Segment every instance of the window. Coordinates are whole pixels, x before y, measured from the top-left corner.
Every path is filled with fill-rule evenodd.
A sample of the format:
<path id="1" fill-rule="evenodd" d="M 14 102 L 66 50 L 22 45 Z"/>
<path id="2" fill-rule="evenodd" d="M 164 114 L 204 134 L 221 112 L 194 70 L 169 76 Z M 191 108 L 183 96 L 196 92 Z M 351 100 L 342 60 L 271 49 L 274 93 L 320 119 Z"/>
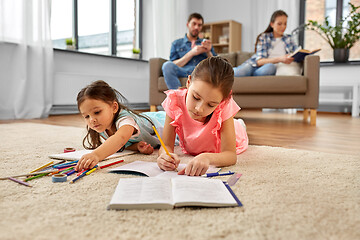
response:
<path id="1" fill-rule="evenodd" d="M 139 25 L 140 21 L 140 8 L 141 0 L 112 0 L 108 1 L 98 0 L 52 0 L 51 28 L 53 44 L 54 48 L 66 49 L 67 48 L 74 48 L 79 51 L 91 53 L 110 55 L 114 55 L 122 57 L 133 57 L 133 48 L 141 48 Z M 73 43 L 74 47 L 66 45 L 67 39 L 72 39 L 69 44 Z"/>
<path id="2" fill-rule="evenodd" d="M 349 11 L 349 2 L 357 6 L 360 4 L 360 0 L 305 0 L 305 24 L 310 20 L 316 20 L 320 22 L 323 22 L 326 16 L 329 16 L 329 22 L 333 25 L 335 25 L 337 18 L 341 19 L 341 16 L 337 16 L 337 11 L 342 9 L 342 16 L 344 17 L 348 15 Z M 323 49 L 319 53 L 321 61 L 333 61 L 333 50 L 328 43 L 324 40 L 314 31 L 307 30 L 304 34 L 304 48 L 311 50 L 319 48 Z M 350 50 L 349 56 L 349 60 L 360 60 L 360 45 L 359 40 Z M 337 5 L 339 1 L 341 4 Z"/>

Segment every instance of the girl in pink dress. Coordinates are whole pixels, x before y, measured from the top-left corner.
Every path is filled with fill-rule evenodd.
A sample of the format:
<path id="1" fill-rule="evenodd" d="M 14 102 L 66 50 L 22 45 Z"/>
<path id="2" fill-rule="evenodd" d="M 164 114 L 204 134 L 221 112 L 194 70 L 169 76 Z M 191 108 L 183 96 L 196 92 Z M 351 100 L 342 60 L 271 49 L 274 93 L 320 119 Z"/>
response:
<path id="1" fill-rule="evenodd" d="M 160 148 L 157 163 L 160 168 L 167 171 L 171 171 L 176 169 L 180 161 L 179 157 L 174 153 L 174 145 L 176 136 L 178 134 L 180 145 L 184 153 L 190 154 L 195 156 L 179 174 L 194 176 L 205 174 L 210 165 L 219 167 L 232 165 L 236 163 L 237 159 L 236 155 L 241 153 L 247 149 L 248 145 L 248 138 L 245 127 L 242 120 L 237 120 L 232 117 L 241 109 L 232 98 L 231 91 L 234 80 L 234 73 L 231 64 L 226 60 L 220 57 L 210 57 L 200 62 L 188 78 L 185 89 L 169 90 L 166 92 L 167 96 L 162 105 L 166 112 L 166 116 L 163 134 L 163 140 L 172 157 L 168 156 L 163 148 Z"/>

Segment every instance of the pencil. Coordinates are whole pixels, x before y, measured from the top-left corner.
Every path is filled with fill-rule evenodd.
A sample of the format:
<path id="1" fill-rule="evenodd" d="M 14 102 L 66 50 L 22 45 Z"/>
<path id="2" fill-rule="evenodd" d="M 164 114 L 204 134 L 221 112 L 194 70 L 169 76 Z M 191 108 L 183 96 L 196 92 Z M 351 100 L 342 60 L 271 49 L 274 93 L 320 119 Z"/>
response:
<path id="1" fill-rule="evenodd" d="M 87 170 L 85 171 L 79 176 L 78 176 L 69 182 L 71 184 L 78 180 L 79 179 L 85 176 L 88 171 L 89 171 L 91 170 Z"/>
<path id="2" fill-rule="evenodd" d="M 39 172 L 29 173 L 16 175 L 5 177 L 0 178 L 0 180 L 5 180 L 9 178 L 9 177 L 16 178 L 14 177 L 19 177 L 28 176 L 41 174 L 46 173 L 57 173 L 60 171 L 56 170 L 50 170 L 46 171 Z"/>
<path id="3" fill-rule="evenodd" d="M 23 185 L 30 187 L 32 187 L 29 183 L 19 180 L 15 178 L 9 177 L 8 179 Z"/>
<path id="4" fill-rule="evenodd" d="M 87 174 L 85 175 L 88 175 L 95 171 L 97 168 L 94 168 L 89 171 L 85 173 Z"/>
<path id="5" fill-rule="evenodd" d="M 27 178 L 24 180 L 25 182 L 38 178 L 42 177 L 49 174 L 50 173 L 44 173 L 31 177 Z"/>
<path id="6" fill-rule="evenodd" d="M 159 140 L 167 155 L 171 158 L 173 158 L 170 154 L 161 138 L 155 127 L 156 126 L 152 126 L 153 130 L 154 128 L 155 133 L 157 136 Z M 176 167 L 175 169 L 177 171 L 178 171 Z"/>
<path id="7" fill-rule="evenodd" d="M 38 168 L 31 171 L 29 172 L 31 173 L 36 172 L 47 167 L 48 166 L 54 163 L 53 161 L 50 162 L 40 167 L 38 167 Z"/>
<path id="8" fill-rule="evenodd" d="M 124 161 L 125 160 L 121 160 L 105 165 L 98 167 L 101 169 L 114 165 L 120 163 Z"/>

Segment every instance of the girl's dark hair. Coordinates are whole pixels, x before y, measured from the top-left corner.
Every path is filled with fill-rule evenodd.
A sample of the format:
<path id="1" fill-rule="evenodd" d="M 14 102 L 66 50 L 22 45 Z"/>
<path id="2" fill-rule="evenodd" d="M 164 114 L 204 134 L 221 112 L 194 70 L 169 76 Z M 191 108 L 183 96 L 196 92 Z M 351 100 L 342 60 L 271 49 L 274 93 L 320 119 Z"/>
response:
<path id="1" fill-rule="evenodd" d="M 200 80 L 209 83 L 214 87 L 219 88 L 223 96 L 223 100 L 229 97 L 231 92 L 234 81 L 234 72 L 232 66 L 228 60 L 219 56 L 215 56 L 204 59 L 200 62 L 195 68 L 191 75 L 191 81 Z M 205 123 L 210 120 L 212 114 L 206 117 Z"/>
<path id="2" fill-rule="evenodd" d="M 104 81 L 99 80 L 92 83 L 84 88 L 78 93 L 77 98 L 77 106 L 80 111 L 80 105 L 87 99 L 91 99 L 100 100 L 110 104 L 117 102 L 119 109 L 115 114 L 113 120 L 114 125 L 119 114 L 122 109 L 124 109 L 128 111 L 135 116 L 139 116 L 144 118 L 148 120 L 152 124 L 153 124 L 150 119 L 143 115 L 141 115 L 132 110 L 120 102 L 127 102 L 126 98 L 119 92 L 115 89 L 111 87 Z M 86 126 L 87 130 L 87 133 L 83 140 L 83 145 L 85 149 L 94 149 L 101 145 L 100 134 L 94 130 Z"/>
<path id="3" fill-rule="evenodd" d="M 278 10 L 274 12 L 271 17 L 270 22 L 268 26 L 264 32 L 260 33 L 257 37 L 255 45 L 255 53 L 257 50 L 257 44 L 259 40 L 259 38 L 262 33 L 266 33 L 273 32 L 273 28 L 272 28 L 270 23 L 274 23 L 277 17 L 281 16 L 285 16 L 288 17 L 288 16 L 285 11 L 281 10 Z"/>

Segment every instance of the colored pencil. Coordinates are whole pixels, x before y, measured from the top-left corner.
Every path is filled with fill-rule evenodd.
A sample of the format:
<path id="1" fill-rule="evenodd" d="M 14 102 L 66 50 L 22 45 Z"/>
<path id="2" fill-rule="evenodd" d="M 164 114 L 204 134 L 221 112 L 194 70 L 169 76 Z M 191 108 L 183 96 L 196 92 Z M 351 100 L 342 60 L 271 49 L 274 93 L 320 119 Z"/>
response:
<path id="1" fill-rule="evenodd" d="M 58 166 L 54 166 L 54 168 L 61 169 L 65 169 L 65 168 L 77 165 L 77 163 L 70 163 L 66 164 Z"/>
<path id="2" fill-rule="evenodd" d="M 114 165 L 120 163 L 124 161 L 125 160 L 121 160 L 108 164 L 98 167 L 101 169 Z"/>
<path id="3" fill-rule="evenodd" d="M 31 185 L 26 182 L 19 180 L 15 178 L 9 177 L 8 179 L 18 183 L 24 185 L 28 187 L 33 187 Z"/>
<path id="4" fill-rule="evenodd" d="M 74 167 L 70 167 L 68 168 L 67 168 L 59 172 L 60 173 L 65 173 L 71 171 L 73 168 L 74 170 Z"/>
<path id="5" fill-rule="evenodd" d="M 76 174 L 78 175 L 76 176 L 79 176 L 86 171 L 85 169 L 80 172 Z"/>
<path id="6" fill-rule="evenodd" d="M 76 181 L 85 176 L 88 171 L 89 171 L 91 170 L 87 170 L 85 171 L 79 176 L 70 181 L 70 184 L 74 183 Z"/>
<path id="7" fill-rule="evenodd" d="M 48 175 L 50 173 L 44 173 L 31 177 L 27 178 L 24 180 L 25 182 L 38 178 Z"/>
<path id="8" fill-rule="evenodd" d="M 54 167 L 57 166 L 55 167 L 59 167 L 65 165 L 76 163 L 79 161 L 77 160 L 69 162 L 66 162 L 65 160 L 63 161 L 67 163 L 60 162 L 62 163 L 55 164 Z"/>
<path id="9" fill-rule="evenodd" d="M 30 173 L 22 174 L 10 176 L 0 178 L 0 180 L 6 180 L 10 177 L 14 178 L 19 177 L 29 176 L 41 174 L 46 173 L 57 173 L 60 171 L 56 170 L 49 170 L 47 171 L 38 172 Z"/>
<path id="10" fill-rule="evenodd" d="M 69 176 L 75 173 L 77 171 L 74 170 L 72 170 L 70 171 L 66 173 L 64 173 L 68 176 Z"/>
<path id="11" fill-rule="evenodd" d="M 86 175 L 88 175 L 95 171 L 97 168 L 92 168 L 90 171 L 86 172 Z"/>
<path id="12" fill-rule="evenodd" d="M 153 130 L 154 128 L 155 133 L 157 136 L 159 140 L 167 155 L 171 158 L 173 158 L 170 154 L 165 145 L 159 134 L 156 129 L 155 126 L 152 126 Z M 176 167 L 175 169 L 177 171 L 178 171 Z"/>
<path id="13" fill-rule="evenodd" d="M 40 170 L 45 168 L 54 163 L 52 160 L 51 162 L 50 162 L 46 164 L 31 171 L 29 172 L 31 173 L 36 172 Z"/>

